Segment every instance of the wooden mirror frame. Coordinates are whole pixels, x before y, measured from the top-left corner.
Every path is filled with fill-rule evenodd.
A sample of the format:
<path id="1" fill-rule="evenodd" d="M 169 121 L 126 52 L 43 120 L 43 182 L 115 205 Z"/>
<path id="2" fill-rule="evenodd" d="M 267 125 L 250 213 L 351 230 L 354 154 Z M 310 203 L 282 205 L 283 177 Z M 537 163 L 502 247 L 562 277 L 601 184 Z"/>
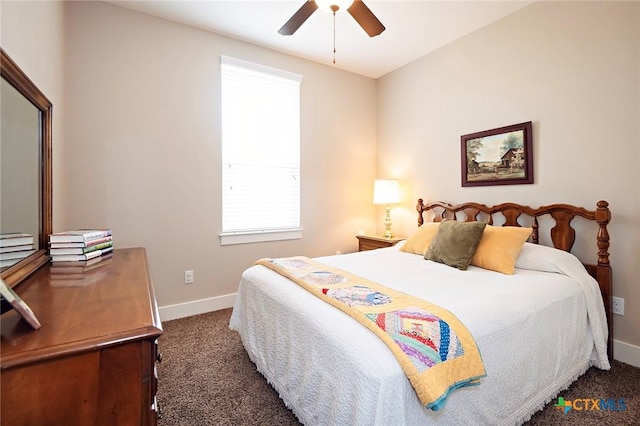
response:
<path id="1" fill-rule="evenodd" d="M 52 104 L 46 97 L 8 55 L 4 50 L 0 48 L 1 59 L 0 66 L 0 75 L 39 110 L 40 127 L 39 131 L 40 137 L 40 174 L 39 185 L 40 201 L 38 247 L 36 252 L 1 272 L 0 276 L 9 286 L 14 287 L 43 265 L 49 262 L 50 258 L 48 254 L 48 236 L 52 231 L 52 169 L 51 164 L 52 142 Z"/>

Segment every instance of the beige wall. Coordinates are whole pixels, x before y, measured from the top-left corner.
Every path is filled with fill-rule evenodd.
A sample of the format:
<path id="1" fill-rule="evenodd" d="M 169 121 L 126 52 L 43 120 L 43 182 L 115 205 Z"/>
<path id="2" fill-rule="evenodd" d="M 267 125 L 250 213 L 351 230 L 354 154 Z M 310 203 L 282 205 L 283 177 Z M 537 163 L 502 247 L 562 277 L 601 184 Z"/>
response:
<path id="1" fill-rule="evenodd" d="M 600 198 L 609 201 L 613 216 L 609 230 L 611 238 L 611 262 L 614 273 L 614 295 L 625 298 L 625 316 L 614 316 L 615 339 L 640 346 L 640 223 L 640 74 L 640 2 L 547 2 L 534 4 L 416 61 L 378 80 L 378 174 L 399 177 L 405 186 L 406 204 L 393 210 L 395 230 L 406 233 L 415 229 L 414 200 L 477 201 L 489 204 L 511 201 L 535 206 L 563 202 L 594 208 Z M 532 120 L 535 184 L 505 186 L 462 188 L 460 181 L 460 136 L 465 134 Z M 577 251 L 595 260 L 595 238 L 587 249 L 579 246 Z"/>
<path id="2" fill-rule="evenodd" d="M 54 229 L 63 229 L 66 225 L 64 179 L 65 125 L 64 66 L 65 47 L 64 42 L 64 3 L 56 1 L 11 1 L 1 0 L 0 5 L 0 45 L 53 104 L 52 144 L 53 148 L 53 221 Z"/>
<path id="3" fill-rule="evenodd" d="M 371 199 L 375 168 L 375 80 L 332 68 L 104 3 L 69 2 L 67 8 L 68 174 L 69 227 L 111 227 L 116 247 L 146 246 L 160 307 L 235 293 L 243 270 L 259 258 L 300 254 L 314 256 L 357 250 L 356 231 L 375 229 Z M 302 74 L 301 99 L 301 178 L 303 239 L 281 242 L 220 246 L 218 235 L 221 231 L 220 110 L 220 55 L 226 55 Z M 194 269 L 195 284 L 185 286 L 183 274 L 186 269 Z M 260 214 L 260 206 L 255 206 L 256 215 Z"/>

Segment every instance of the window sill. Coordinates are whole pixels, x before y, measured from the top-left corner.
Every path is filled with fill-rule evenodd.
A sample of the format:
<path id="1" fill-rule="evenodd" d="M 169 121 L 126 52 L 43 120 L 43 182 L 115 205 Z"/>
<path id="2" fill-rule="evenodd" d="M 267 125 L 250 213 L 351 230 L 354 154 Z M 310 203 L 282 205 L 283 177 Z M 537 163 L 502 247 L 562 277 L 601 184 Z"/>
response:
<path id="1" fill-rule="evenodd" d="M 220 234 L 220 245 L 229 245 L 251 243 L 286 240 L 301 239 L 303 229 L 298 229 L 279 230 L 267 231 L 258 231 L 234 232 L 224 233 Z"/>

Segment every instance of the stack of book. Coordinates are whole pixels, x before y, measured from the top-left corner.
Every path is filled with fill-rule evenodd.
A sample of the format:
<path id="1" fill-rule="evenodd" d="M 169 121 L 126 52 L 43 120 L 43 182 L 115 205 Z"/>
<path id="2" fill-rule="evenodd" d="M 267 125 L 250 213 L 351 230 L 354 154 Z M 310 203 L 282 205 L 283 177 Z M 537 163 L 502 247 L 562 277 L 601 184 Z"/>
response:
<path id="1" fill-rule="evenodd" d="M 4 233 L 0 235 L 0 268 L 9 267 L 35 252 L 33 235 L 24 233 Z"/>
<path id="2" fill-rule="evenodd" d="M 112 231 L 109 229 L 95 229 L 91 230 L 80 230 L 63 232 L 50 234 L 49 239 L 49 246 L 52 262 L 86 262 L 110 254 L 113 250 Z"/>

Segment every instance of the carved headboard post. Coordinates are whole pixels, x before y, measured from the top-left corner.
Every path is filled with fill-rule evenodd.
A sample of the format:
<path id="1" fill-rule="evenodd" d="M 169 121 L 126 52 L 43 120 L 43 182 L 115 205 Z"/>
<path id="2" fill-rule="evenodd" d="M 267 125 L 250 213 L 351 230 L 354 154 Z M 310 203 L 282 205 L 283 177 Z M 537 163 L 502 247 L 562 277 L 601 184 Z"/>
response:
<path id="1" fill-rule="evenodd" d="M 610 244 L 609 241 L 609 235 L 607 229 L 607 225 L 611 219 L 611 213 L 608 207 L 608 202 L 602 200 L 597 203 L 597 207 L 595 215 L 595 218 L 599 226 L 599 229 L 597 235 L 597 244 L 599 249 L 598 256 L 598 266 L 609 266 L 609 254 L 608 249 Z"/>
<path id="2" fill-rule="evenodd" d="M 598 258 L 596 270 L 596 278 L 599 283 L 605 304 L 605 308 L 608 325 L 608 357 L 613 360 L 613 328 L 612 305 L 612 271 L 609 260 L 609 236 L 607 226 L 611 219 L 611 213 L 608 207 L 608 202 L 602 200 L 597 202 L 597 208 L 594 215 L 599 227 L 597 235 L 598 254 Z"/>
<path id="3" fill-rule="evenodd" d="M 424 207 L 422 198 L 421 197 L 418 201 L 416 208 L 418 212 L 418 226 L 420 226 L 424 223 L 423 212 Z"/>

